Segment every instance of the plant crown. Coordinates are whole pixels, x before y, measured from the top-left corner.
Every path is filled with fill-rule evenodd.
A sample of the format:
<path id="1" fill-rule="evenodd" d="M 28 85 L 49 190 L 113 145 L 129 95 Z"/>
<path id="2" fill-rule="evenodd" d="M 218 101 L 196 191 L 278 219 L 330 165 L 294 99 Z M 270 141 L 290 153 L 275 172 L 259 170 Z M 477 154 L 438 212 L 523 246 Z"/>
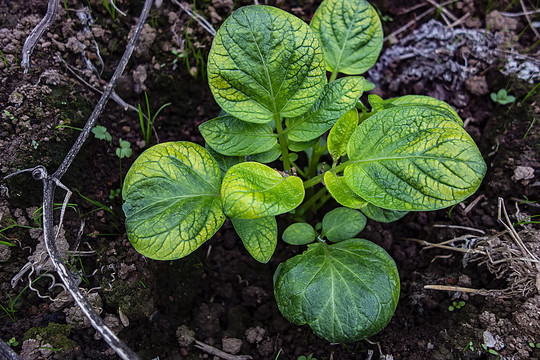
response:
<path id="1" fill-rule="evenodd" d="M 212 236 L 229 217 L 247 250 L 258 261 L 267 263 L 274 252 L 278 239 L 277 215 L 289 213 L 298 221 L 285 230 L 282 240 L 293 245 L 309 244 L 307 250 L 279 265 L 274 276 L 275 295 L 279 309 L 287 319 L 296 324 L 308 324 L 316 334 L 332 342 L 350 342 L 376 334 L 389 322 L 396 308 L 400 289 L 398 271 L 392 258 L 380 247 L 366 240 L 354 237 L 365 227 L 366 217 L 383 222 L 395 221 L 410 211 L 436 210 L 461 202 L 477 190 L 487 168 L 476 145 L 463 128 L 463 121 L 447 103 L 425 96 L 406 96 L 385 100 L 372 94 L 368 98 L 371 112 L 359 99 L 363 91 L 373 86 L 360 75 L 373 66 L 382 48 L 382 26 L 376 11 L 365 0 L 323 0 L 309 26 L 293 15 L 269 6 L 246 6 L 235 11 L 223 24 L 215 36 L 209 55 L 207 70 L 210 89 L 223 111 L 220 116 L 199 126 L 207 148 L 188 142 L 169 142 L 153 146 L 140 155 L 127 174 L 122 191 L 128 236 L 135 249 L 145 256 L 161 260 L 179 259 L 193 252 Z M 304 220 L 308 210 L 317 210 L 331 197 L 342 206 L 326 213 L 315 229 Z M 268 166 L 279 158 L 283 166 L 282 172 Z M 324 155 L 332 165 L 320 164 Z M 307 167 L 295 164 L 307 159 Z M 337 78 L 338 73 L 356 75 Z M 331 73 L 330 82 L 326 77 L 326 70 Z"/>

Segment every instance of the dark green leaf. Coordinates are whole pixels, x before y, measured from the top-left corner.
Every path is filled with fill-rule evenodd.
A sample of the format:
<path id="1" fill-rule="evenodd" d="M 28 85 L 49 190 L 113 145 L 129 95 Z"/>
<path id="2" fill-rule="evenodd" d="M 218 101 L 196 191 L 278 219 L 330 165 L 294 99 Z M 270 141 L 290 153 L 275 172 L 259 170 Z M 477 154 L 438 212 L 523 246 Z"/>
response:
<path id="1" fill-rule="evenodd" d="M 322 236 L 326 237 L 329 241 L 337 242 L 353 238 L 355 236 L 361 231 L 363 230 L 366 224 L 366 219 L 364 215 L 357 210 L 341 207 L 332 210 L 325 215 L 322 221 Z"/>
<path id="2" fill-rule="evenodd" d="M 395 221 L 400 219 L 405 216 L 409 212 L 405 211 L 390 210 L 381 208 L 369 203 L 368 202 L 365 206 L 360 209 L 362 213 L 371 219 L 380 222 L 387 223 Z"/>
<path id="3" fill-rule="evenodd" d="M 293 245 L 303 245 L 308 244 L 312 242 L 316 239 L 317 234 L 311 225 L 306 223 L 295 223 L 286 228 L 282 236 L 283 240 L 287 243 Z"/>
<path id="4" fill-rule="evenodd" d="M 290 321 L 299 325 L 308 324 L 316 334 L 332 342 L 350 342 L 360 340 L 376 333 L 386 326 L 395 311 L 399 296 L 399 276 L 395 264 L 390 256 L 381 248 L 367 240 L 359 239 L 351 239 L 328 246 L 324 243 L 309 244 L 307 251 L 280 264 L 274 276 L 274 291 L 278 306 L 282 314 Z"/>
<path id="5" fill-rule="evenodd" d="M 269 261 L 275 250 L 277 242 L 277 223 L 274 216 L 254 219 L 231 219 L 234 227 L 239 236 L 242 240 L 244 245 L 250 254 L 258 261 L 262 263 L 266 263 Z"/>

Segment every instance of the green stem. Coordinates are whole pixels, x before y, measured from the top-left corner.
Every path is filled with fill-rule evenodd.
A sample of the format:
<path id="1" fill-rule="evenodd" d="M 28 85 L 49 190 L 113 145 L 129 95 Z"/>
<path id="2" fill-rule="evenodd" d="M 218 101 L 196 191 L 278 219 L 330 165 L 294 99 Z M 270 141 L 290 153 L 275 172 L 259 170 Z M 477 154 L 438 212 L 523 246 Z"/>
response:
<path id="1" fill-rule="evenodd" d="M 313 211 L 315 211 L 315 212 L 321 207 L 330 199 L 333 197 L 329 194 L 327 193 L 323 195 L 320 200 L 319 203 L 313 206 Z"/>
<path id="2" fill-rule="evenodd" d="M 311 188 L 312 187 L 319 183 L 323 179 L 324 175 L 325 174 L 320 174 L 308 180 L 303 183 L 305 189 Z M 333 172 L 338 173 L 344 170 L 347 165 L 348 165 L 349 161 L 346 162 L 341 164 L 332 169 Z"/>
<path id="3" fill-rule="evenodd" d="M 339 72 L 338 70 L 340 69 L 336 68 L 333 72 L 330 78 L 329 82 L 334 82 L 332 81 L 336 80 L 337 76 Z"/>
<path id="4" fill-rule="evenodd" d="M 278 139 L 280 144 L 283 164 L 285 172 L 289 172 L 290 168 L 289 155 L 288 157 L 287 138 L 285 132 L 284 134 L 283 128 L 281 122 L 282 119 L 276 114 L 275 117 L 275 122 L 276 130 L 278 134 Z"/>
<path id="5" fill-rule="evenodd" d="M 297 209 L 297 213 L 302 214 L 303 214 L 308 210 L 315 205 L 318 200 L 326 193 L 326 188 L 324 187 L 320 189 L 311 197 Z"/>
<path id="6" fill-rule="evenodd" d="M 294 167 L 295 167 L 297 172 L 304 178 L 308 178 L 307 177 L 304 171 L 302 171 L 300 167 L 294 162 L 291 162 Z"/>

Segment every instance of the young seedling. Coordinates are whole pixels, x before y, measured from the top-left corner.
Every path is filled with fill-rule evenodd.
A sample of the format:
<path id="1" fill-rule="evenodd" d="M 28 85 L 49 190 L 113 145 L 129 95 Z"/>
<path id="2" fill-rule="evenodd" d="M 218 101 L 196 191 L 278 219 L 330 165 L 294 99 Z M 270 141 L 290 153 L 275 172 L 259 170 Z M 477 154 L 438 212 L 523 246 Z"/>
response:
<path id="1" fill-rule="evenodd" d="M 449 311 L 454 311 L 456 309 L 461 309 L 466 304 L 465 301 L 461 301 L 457 302 L 454 301 L 448 308 Z"/>
<path id="2" fill-rule="evenodd" d="M 17 338 L 13 337 L 7 341 L 6 344 L 11 347 L 16 347 L 20 344 L 19 343 L 16 339 Z"/>
<path id="3" fill-rule="evenodd" d="M 358 100 L 369 84 L 360 75 L 374 65 L 382 47 L 382 26 L 375 9 L 364 0 L 323 0 L 310 25 L 290 14 L 269 6 L 246 6 L 235 11 L 218 30 L 209 53 L 207 70 L 210 89 L 224 112 L 199 127 L 207 147 L 183 141 L 164 143 L 151 147 L 140 155 L 126 175 L 122 191 L 127 234 L 136 251 L 152 259 L 171 260 L 185 257 L 211 238 L 228 217 L 248 251 L 258 262 L 269 262 L 278 241 L 277 215 L 287 214 L 296 222 L 283 233 L 284 242 L 295 245 L 308 244 L 307 251 L 280 264 L 273 278 L 276 301 L 282 314 L 293 323 L 309 325 L 316 334 L 332 342 L 351 342 L 373 335 L 386 326 L 395 311 L 400 292 L 399 275 L 394 261 L 382 248 L 367 240 L 354 237 L 364 228 L 366 217 L 387 223 L 402 218 L 408 211 L 425 211 L 446 208 L 464 200 L 477 190 L 486 171 L 486 165 L 475 143 L 463 128 L 463 121 L 447 103 L 425 96 L 406 96 L 386 100 L 370 95 L 368 107 Z M 316 212 L 331 198 L 340 206 L 324 215 Z M 308 223 L 314 217 L 323 221 L 314 228 Z"/>
<path id="4" fill-rule="evenodd" d="M 138 105 L 138 109 L 140 124 L 146 146 L 150 145 L 151 135 L 151 130 L 153 129 L 154 123 L 160 112 L 165 108 L 172 104 L 168 103 L 161 106 L 153 116 L 151 114 L 148 96 L 145 91 L 145 99 L 146 103 L 147 115 L 144 115 L 140 104 Z"/>
<path id="5" fill-rule="evenodd" d="M 93 133 L 95 138 L 101 140 L 105 140 L 109 142 L 113 141 L 112 140 L 112 137 L 110 133 L 108 132 L 107 128 L 101 125 L 97 125 L 92 129 L 92 133 Z"/>
<path id="6" fill-rule="evenodd" d="M 502 105 L 506 105 L 514 102 L 515 101 L 515 97 L 511 95 L 509 95 L 505 89 L 501 89 L 496 93 L 491 93 L 490 96 L 492 100 L 493 101 Z"/>

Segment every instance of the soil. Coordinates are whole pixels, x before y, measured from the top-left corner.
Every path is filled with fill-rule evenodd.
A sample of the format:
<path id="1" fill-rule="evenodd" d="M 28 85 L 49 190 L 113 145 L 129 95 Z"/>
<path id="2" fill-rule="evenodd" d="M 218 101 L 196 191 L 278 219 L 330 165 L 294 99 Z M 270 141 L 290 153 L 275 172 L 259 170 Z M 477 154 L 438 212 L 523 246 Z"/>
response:
<path id="1" fill-rule="evenodd" d="M 60 248 L 87 251 L 89 256 L 70 257 L 82 280 L 80 286 L 108 324 L 142 359 L 214 359 L 194 345 L 193 338 L 231 353 L 249 355 L 256 359 L 293 359 L 311 354 L 317 359 L 540 359 L 540 276 L 535 266 L 509 258 L 517 244 L 497 219 L 501 197 L 516 231 L 529 249 L 538 256 L 540 252 L 539 217 L 540 117 L 539 73 L 532 72 L 526 81 L 514 73 L 503 74 L 509 55 L 540 66 L 538 39 L 523 16 L 508 17 L 503 14 L 523 12 L 519 1 L 460 1 L 446 7 L 457 18 L 470 14 L 457 28 L 490 32 L 497 42 L 498 57 L 469 56 L 475 44 L 463 43 L 434 60 L 417 57 L 390 58 L 378 79 L 374 92 L 384 98 L 408 94 L 425 94 L 444 100 L 455 107 L 488 163 L 488 172 L 478 192 L 464 202 L 444 211 L 411 213 L 390 225 L 369 221 L 361 236 L 381 245 L 395 260 L 401 276 L 401 297 L 395 316 L 384 330 L 367 340 L 349 344 L 332 344 L 315 336 L 308 327 L 290 324 L 280 315 L 273 296 L 272 276 L 279 263 L 304 250 L 280 242 L 269 264 L 259 264 L 247 253 L 229 222 L 196 252 L 179 261 L 152 261 L 135 252 L 125 233 L 120 198 L 110 192 L 121 187 L 121 177 L 145 147 L 138 114 L 110 101 L 99 121 L 111 135 L 111 141 L 91 137 L 62 182 L 73 191 L 59 243 Z M 69 0 L 62 3 L 56 20 L 35 48 L 29 73 L 24 75 L 19 63 L 24 40 L 46 11 L 45 2 L 32 0 L 24 2 L 0 1 L 0 41 L 2 53 L 0 81 L 0 177 L 41 164 L 52 173 L 61 162 L 100 97 L 90 86 L 101 89 L 116 67 L 143 2 L 115 1 L 128 16 L 108 12 L 101 0 Z M 0 337 L 25 359 L 113 359 L 117 358 L 66 294 L 52 271 L 40 277 L 48 269 L 40 229 L 41 184 L 25 172 L 0 183 L 0 240 L 16 245 L 0 247 Z M 204 65 L 212 38 L 174 3 L 164 1 L 158 9 L 154 7 L 136 51 L 115 91 L 127 103 L 145 108 L 145 91 L 153 114 L 163 104 L 172 103 L 156 116 L 154 142 L 183 140 L 204 143 L 196 127 L 220 113 L 206 84 Z M 394 2 L 382 0 L 373 2 L 384 17 L 385 34 L 390 34 L 411 22 L 404 32 L 390 37 L 395 46 L 406 36 L 414 37 L 429 20 L 445 21 L 441 11 L 419 16 L 432 5 L 409 0 Z M 227 0 L 197 1 L 198 10 L 217 28 L 232 10 L 249 2 Z M 320 1 L 301 0 L 270 2 L 309 21 Z M 494 266 L 486 256 L 424 246 L 414 239 L 435 243 L 456 239 L 447 245 L 459 249 L 487 246 L 491 257 L 503 260 Z M 411 69 L 434 69 L 429 63 L 465 65 L 469 72 L 463 78 L 462 71 L 421 72 L 411 77 Z M 464 292 L 428 290 L 425 285 L 457 286 L 487 290 L 483 295 Z M 492 101 L 489 94 L 505 88 L 518 100 L 503 106 Z M 119 139 L 130 141 L 134 156 L 119 161 L 116 155 Z M 11 282 L 28 261 L 37 261 L 41 267 L 24 273 L 19 281 Z M 61 203 L 65 192 L 58 188 L 56 198 Z M 530 9 L 535 9 L 536 1 L 523 2 Z M 385 53 L 396 47 L 385 41 Z M 409 43 L 408 47 L 421 48 L 424 44 Z M 538 21 L 539 14 L 532 14 L 531 21 Z M 29 278 L 35 291 L 27 287 Z"/>

